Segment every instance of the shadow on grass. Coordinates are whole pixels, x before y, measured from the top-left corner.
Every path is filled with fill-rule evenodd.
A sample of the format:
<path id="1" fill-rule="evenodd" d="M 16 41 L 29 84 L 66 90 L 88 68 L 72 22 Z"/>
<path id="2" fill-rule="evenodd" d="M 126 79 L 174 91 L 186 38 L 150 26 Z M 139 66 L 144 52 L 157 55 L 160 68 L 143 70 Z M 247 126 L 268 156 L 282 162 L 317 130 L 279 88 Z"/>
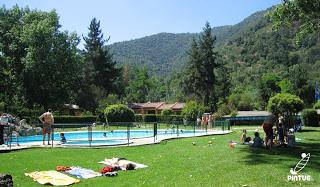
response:
<path id="1" fill-rule="evenodd" d="M 241 148 L 241 151 L 249 153 L 247 156 L 246 155 L 244 161 L 247 165 L 268 164 L 272 164 L 279 163 L 283 164 L 284 167 L 294 167 L 290 164 L 293 163 L 290 161 L 294 161 L 298 162 L 301 158 L 301 154 L 304 153 L 310 153 L 311 155 L 310 161 L 308 165 L 308 167 L 318 170 L 320 170 L 320 143 L 306 143 L 298 142 L 296 147 L 290 148 L 275 148 L 275 147 L 271 150 L 267 150 L 264 148 L 259 148 L 245 147 Z"/>
<path id="2" fill-rule="evenodd" d="M 304 129 L 299 132 L 320 132 L 320 130 L 314 129 Z"/>

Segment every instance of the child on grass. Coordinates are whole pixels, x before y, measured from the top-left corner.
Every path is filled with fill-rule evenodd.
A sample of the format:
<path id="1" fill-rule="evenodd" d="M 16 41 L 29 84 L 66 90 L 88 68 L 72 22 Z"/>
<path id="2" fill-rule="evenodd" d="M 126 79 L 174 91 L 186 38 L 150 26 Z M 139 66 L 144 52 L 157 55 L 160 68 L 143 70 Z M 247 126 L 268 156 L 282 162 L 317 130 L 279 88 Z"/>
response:
<path id="1" fill-rule="evenodd" d="M 262 147 L 263 143 L 263 141 L 260 137 L 258 132 L 255 132 L 254 134 L 255 138 L 254 136 L 252 147 Z"/>

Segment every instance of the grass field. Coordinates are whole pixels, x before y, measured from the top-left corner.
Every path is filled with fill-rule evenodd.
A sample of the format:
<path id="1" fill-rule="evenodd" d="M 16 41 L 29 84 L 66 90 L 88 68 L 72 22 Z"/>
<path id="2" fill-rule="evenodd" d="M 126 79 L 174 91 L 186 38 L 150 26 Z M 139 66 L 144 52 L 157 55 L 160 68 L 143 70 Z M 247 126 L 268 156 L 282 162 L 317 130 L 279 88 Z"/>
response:
<path id="1" fill-rule="evenodd" d="M 150 145 L 134 147 L 120 147 L 114 148 L 92 149 L 48 148 L 35 148 L 5 153 L 0 153 L 0 173 L 7 173 L 12 175 L 14 180 L 14 186 L 42 186 L 30 178 L 25 176 L 24 173 L 35 171 L 54 170 L 57 165 L 80 166 L 98 171 L 104 166 L 98 163 L 105 158 L 119 157 L 123 157 L 136 162 L 150 166 L 148 168 L 131 171 L 120 171 L 118 177 L 100 177 L 84 180 L 74 186 L 246 186 L 306 186 L 320 186 L 320 128 L 305 128 L 304 132 L 296 133 L 296 138 L 300 139 L 296 148 L 282 148 L 270 150 L 260 149 L 254 149 L 246 145 L 238 145 L 233 149 L 229 147 L 228 142 L 232 140 L 238 141 L 243 127 L 236 127 L 233 134 L 226 135 L 201 137 L 172 140 L 155 145 Z M 294 167 L 301 158 L 300 155 L 304 152 L 311 153 L 311 159 L 305 168 L 300 173 L 304 175 L 311 175 L 313 181 L 309 182 L 287 182 L 287 176 L 290 175 L 289 169 Z M 250 136 L 253 136 L 253 129 L 261 127 L 248 127 Z M 212 141 L 213 145 L 209 146 L 207 141 Z M 197 142 L 195 146 L 191 145 L 193 141 Z"/>

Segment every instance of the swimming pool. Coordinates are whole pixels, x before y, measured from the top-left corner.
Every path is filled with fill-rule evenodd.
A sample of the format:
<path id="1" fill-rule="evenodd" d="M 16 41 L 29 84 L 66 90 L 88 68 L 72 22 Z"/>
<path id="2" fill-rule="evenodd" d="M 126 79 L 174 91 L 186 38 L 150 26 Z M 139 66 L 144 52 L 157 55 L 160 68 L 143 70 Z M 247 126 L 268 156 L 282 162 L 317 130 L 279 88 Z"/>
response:
<path id="1" fill-rule="evenodd" d="M 111 145 L 128 144 L 128 137 L 131 139 L 143 138 L 152 137 L 154 136 L 154 130 L 132 130 L 128 132 L 127 130 L 116 130 L 114 131 L 93 131 L 89 134 L 88 131 L 81 131 L 63 132 L 66 138 L 67 142 L 65 145 L 89 145 L 89 135 L 92 141 L 90 145 Z M 156 135 L 163 136 L 176 136 L 183 135 L 190 136 L 195 133 L 199 134 L 200 133 L 205 133 L 205 131 L 201 131 L 183 130 L 175 131 L 177 130 L 158 130 Z M 17 141 L 14 136 L 12 142 L 19 142 L 19 144 L 29 144 L 33 142 L 41 142 L 43 137 L 42 135 L 36 135 L 32 136 L 20 136 Z M 53 138 L 54 141 L 60 141 L 60 132 L 58 133 L 54 133 Z"/>

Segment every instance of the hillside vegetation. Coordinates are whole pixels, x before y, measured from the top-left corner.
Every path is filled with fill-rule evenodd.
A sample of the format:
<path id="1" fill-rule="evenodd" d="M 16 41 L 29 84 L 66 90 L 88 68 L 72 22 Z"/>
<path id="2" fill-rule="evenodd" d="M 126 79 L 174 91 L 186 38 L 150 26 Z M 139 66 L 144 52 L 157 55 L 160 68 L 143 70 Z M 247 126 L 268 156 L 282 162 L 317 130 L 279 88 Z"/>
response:
<path id="1" fill-rule="evenodd" d="M 128 41 L 120 42 L 115 43 L 109 46 L 114 54 L 114 58 L 121 64 L 142 65 L 147 67 L 153 75 L 166 75 L 173 71 L 183 67 L 188 59 L 188 51 L 191 47 L 192 39 L 199 37 L 199 33 L 180 33 L 176 34 L 170 33 L 160 33 L 153 35 Z M 255 22 L 263 17 L 264 12 L 257 12 L 236 25 L 230 26 L 213 27 L 213 32 L 217 39 L 216 42 L 216 46 L 221 46 L 238 37 L 251 27 Z"/>
<path id="2" fill-rule="evenodd" d="M 319 33 L 308 34 L 302 41 L 300 45 L 296 45 L 295 40 L 295 30 L 291 29 L 280 29 L 276 31 L 272 29 L 272 24 L 265 15 L 270 10 L 257 12 L 248 17 L 238 24 L 231 26 L 216 27 L 212 29 L 213 33 L 216 37 L 216 45 L 215 49 L 218 53 L 218 61 L 225 69 L 225 74 L 219 76 L 230 76 L 224 82 L 230 84 L 227 94 L 244 94 L 250 100 L 260 100 L 263 90 L 262 77 L 266 74 L 271 74 L 277 78 L 276 84 L 280 92 L 280 81 L 284 90 L 289 88 L 289 92 L 300 96 L 308 106 L 314 99 L 314 83 L 320 75 L 319 71 L 320 65 L 320 37 Z M 193 38 L 198 39 L 201 33 L 187 33 L 181 34 L 161 33 L 139 39 L 117 43 L 109 46 L 114 53 L 115 59 L 121 64 L 126 64 L 142 66 L 146 67 L 149 71 L 150 76 L 156 75 L 161 78 L 170 79 L 170 88 L 177 95 L 184 93 L 178 93 L 179 87 L 178 79 L 183 75 L 186 63 L 188 63 L 192 40 Z M 251 108 L 264 108 L 267 100 L 254 103 Z"/>

